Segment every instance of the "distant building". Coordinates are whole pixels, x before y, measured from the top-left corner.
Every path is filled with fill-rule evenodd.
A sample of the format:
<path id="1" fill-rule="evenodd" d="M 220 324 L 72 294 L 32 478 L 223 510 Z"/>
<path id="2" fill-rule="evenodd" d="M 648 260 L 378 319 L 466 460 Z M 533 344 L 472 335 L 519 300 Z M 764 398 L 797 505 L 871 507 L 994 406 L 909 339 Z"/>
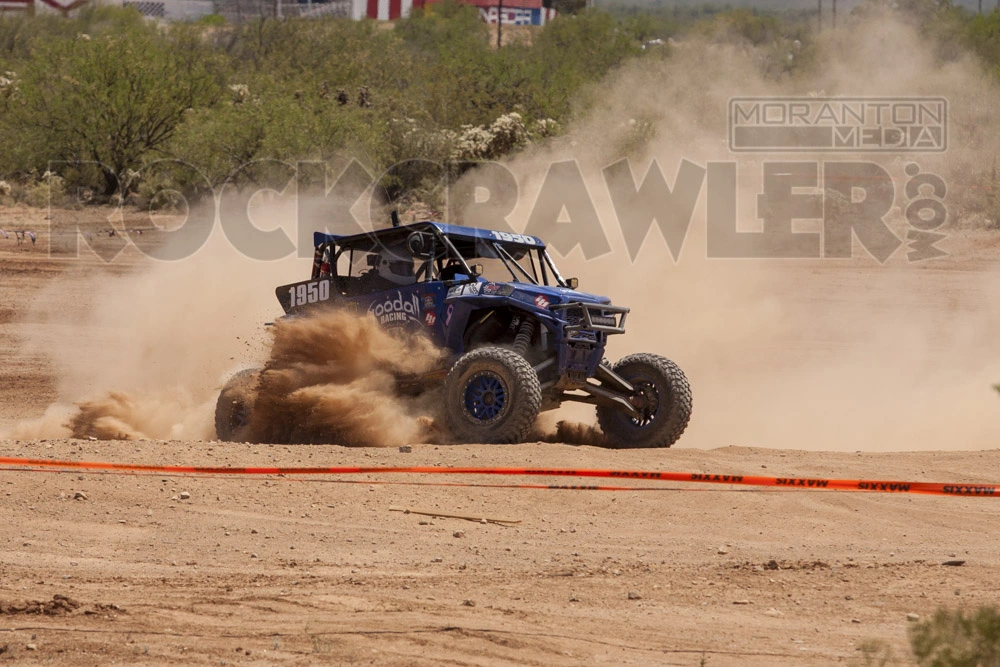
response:
<path id="1" fill-rule="evenodd" d="M 59 11 L 65 14 L 89 1 L 132 7 L 147 17 L 171 20 L 194 20 L 210 14 L 222 14 L 228 21 L 237 22 L 262 16 L 271 17 L 302 16 L 306 17 L 333 16 L 358 20 L 369 19 L 385 21 L 408 17 L 415 8 L 430 8 L 441 0 L 0 0 L 0 11 L 23 11 L 33 15 L 36 11 Z M 461 0 L 461 2 L 478 7 L 482 21 L 493 24 L 501 22 L 505 25 L 543 25 L 556 16 L 556 10 L 546 6 L 550 0 Z"/>
<path id="2" fill-rule="evenodd" d="M 503 25 L 543 25 L 556 16 L 556 10 L 542 5 L 549 4 L 543 0 L 507 0 L 501 4 L 498 0 L 460 0 L 464 3 L 478 7 L 482 18 L 485 22 L 495 24 L 502 19 Z M 430 7 L 442 0 L 352 0 L 353 4 L 351 16 L 356 19 L 368 18 L 379 20 L 392 20 L 408 17 L 413 8 Z"/>
<path id="3" fill-rule="evenodd" d="M 339 16 L 356 20 L 370 19 L 384 21 L 390 21 L 408 17 L 414 9 L 429 8 L 443 0 L 216 0 L 217 11 L 231 21 L 239 21 L 252 16 Z M 556 10 L 544 6 L 550 0 L 501 0 L 487 0 L 460 0 L 465 4 L 477 6 L 484 22 L 495 24 L 501 19 L 504 25 L 543 25 L 556 16 Z M 155 0 L 166 3 L 204 0 Z"/>
<path id="4" fill-rule="evenodd" d="M 153 18 L 161 18 L 169 20 L 185 21 L 196 20 L 202 17 L 216 12 L 216 6 L 213 0 L 123 0 L 121 4 L 125 7 L 132 7 L 145 16 Z"/>
<path id="5" fill-rule="evenodd" d="M 87 4 L 88 0 L 38 0 L 37 4 L 35 0 L 0 0 L 0 14 L 8 12 L 23 12 L 30 16 L 34 16 L 38 12 L 58 12 L 66 16 L 73 10 L 85 4 Z"/>

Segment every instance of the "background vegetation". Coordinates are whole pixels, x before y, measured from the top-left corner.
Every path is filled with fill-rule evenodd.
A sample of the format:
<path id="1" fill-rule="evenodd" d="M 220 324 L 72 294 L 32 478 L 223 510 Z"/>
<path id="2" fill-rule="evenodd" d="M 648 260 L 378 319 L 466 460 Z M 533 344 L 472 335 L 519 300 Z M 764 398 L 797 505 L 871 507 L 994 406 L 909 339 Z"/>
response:
<path id="1" fill-rule="evenodd" d="M 910 628 L 910 645 L 918 665 L 929 667 L 987 667 L 1000 665 L 1000 613 L 994 606 L 984 606 L 973 610 L 958 610 L 938 609 L 931 619 L 919 622 Z"/>
<path id="2" fill-rule="evenodd" d="M 195 197 L 226 183 L 284 185 L 295 160 L 319 160 L 334 164 L 345 155 L 360 157 L 373 172 L 407 160 L 426 160 L 395 171 L 389 180 L 393 197 L 422 196 L 440 176 L 433 164 L 499 157 L 556 134 L 596 100 L 597 83 L 630 58 L 670 58 L 670 40 L 695 36 L 743 41 L 754 48 L 784 50 L 796 39 L 803 55 L 811 53 L 816 19 L 801 13 L 765 14 L 746 9 L 721 11 L 703 6 L 663 9 L 622 6 L 609 12 L 586 11 L 567 1 L 562 17 L 499 49 L 474 8 L 447 3 L 392 25 L 332 19 L 264 19 L 228 26 L 216 16 L 196 24 L 164 24 L 147 21 L 133 11 L 107 7 L 86 9 L 68 21 L 56 16 L 0 17 L 0 202 L 35 201 L 50 190 L 73 201 L 102 201 L 122 197 L 143 205 L 169 204 L 172 191 Z M 873 0 L 853 11 L 896 11 L 912 20 L 933 39 L 942 60 L 971 49 L 1000 80 L 1000 13 L 978 15 L 943 0 L 900 0 L 892 6 Z M 816 59 L 804 57 L 764 73 L 774 77 L 805 76 Z"/>

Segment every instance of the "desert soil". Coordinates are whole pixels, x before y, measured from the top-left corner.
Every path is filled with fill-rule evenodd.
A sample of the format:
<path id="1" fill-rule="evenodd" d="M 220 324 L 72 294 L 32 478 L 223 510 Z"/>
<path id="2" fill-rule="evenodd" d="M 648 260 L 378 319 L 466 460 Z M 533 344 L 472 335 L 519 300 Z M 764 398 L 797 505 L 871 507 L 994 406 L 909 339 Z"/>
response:
<path id="1" fill-rule="evenodd" d="M 898 664 L 911 664 L 907 636 L 913 613 L 924 619 L 938 609 L 995 604 L 1000 590 L 1000 558 L 994 544 L 1000 503 L 989 499 L 622 482 L 649 490 L 621 492 L 434 485 L 443 483 L 506 484 L 547 482 L 539 478 L 380 475 L 213 477 L 2 471 L 0 479 L 0 660 L 26 664 L 284 664 L 791 665 L 862 664 L 890 653 Z M 1000 482 L 1000 450 L 907 452 L 780 450 L 696 438 L 664 451 L 619 451 L 538 442 L 504 447 L 413 445 L 412 450 L 227 444 L 205 441 L 0 440 L 0 456 L 209 466 L 492 466 L 666 470 L 729 474 L 978 482 Z M 32 294 L 64 276 L 66 261 L 17 246 L 0 241 L 0 426 L 40 416 L 57 397 L 57 378 L 44 356 L 23 351 L 24 336 L 71 336 L 64 326 L 28 320 Z M 1000 253 L 992 236 L 969 240 L 971 259 L 942 260 L 932 268 L 954 294 L 975 294 Z M 816 262 L 793 270 L 864 288 L 869 270 Z M 93 271 L 138 270 L 125 260 L 111 269 L 92 258 Z M 432 516 L 436 513 L 515 521 L 508 524 Z"/>

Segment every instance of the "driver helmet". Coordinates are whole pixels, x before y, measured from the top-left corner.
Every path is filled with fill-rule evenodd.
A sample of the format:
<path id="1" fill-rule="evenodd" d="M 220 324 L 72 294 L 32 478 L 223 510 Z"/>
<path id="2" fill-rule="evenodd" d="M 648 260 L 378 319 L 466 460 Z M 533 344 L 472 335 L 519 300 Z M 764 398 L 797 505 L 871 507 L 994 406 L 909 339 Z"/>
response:
<path id="1" fill-rule="evenodd" d="M 379 257 L 377 268 L 378 275 L 382 278 L 396 285 L 406 285 L 413 284 L 416 280 L 414 269 L 414 263 L 412 258 L 402 258 L 391 255 L 384 254 Z"/>

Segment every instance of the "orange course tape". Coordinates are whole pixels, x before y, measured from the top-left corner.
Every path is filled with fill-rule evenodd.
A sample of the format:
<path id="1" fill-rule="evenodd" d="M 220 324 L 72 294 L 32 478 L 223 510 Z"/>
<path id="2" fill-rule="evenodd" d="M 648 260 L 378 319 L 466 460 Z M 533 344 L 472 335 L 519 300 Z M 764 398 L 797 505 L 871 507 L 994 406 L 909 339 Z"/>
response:
<path id="1" fill-rule="evenodd" d="M 983 484 L 781 477 L 625 470 L 455 467 L 215 467 L 137 464 L 106 462 L 86 462 L 0 457 L 0 465 L 39 467 L 49 469 L 168 473 L 207 475 L 281 475 L 426 474 L 533 476 L 581 477 L 648 480 L 776 487 L 791 489 L 828 490 L 982 497 L 1000 497 L 997 485 Z"/>

